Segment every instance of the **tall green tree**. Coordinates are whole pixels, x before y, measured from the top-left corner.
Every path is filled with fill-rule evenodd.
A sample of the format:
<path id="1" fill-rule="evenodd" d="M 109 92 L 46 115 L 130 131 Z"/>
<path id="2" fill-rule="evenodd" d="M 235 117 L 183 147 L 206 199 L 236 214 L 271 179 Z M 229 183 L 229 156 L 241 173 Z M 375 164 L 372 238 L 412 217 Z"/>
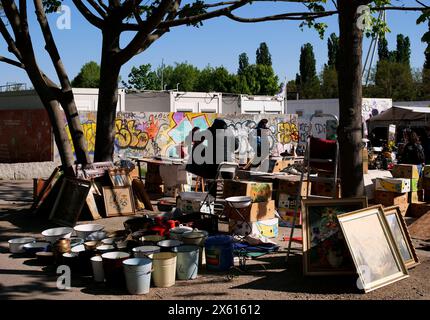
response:
<path id="1" fill-rule="evenodd" d="M 82 88 L 99 88 L 100 80 L 100 67 L 96 62 L 92 61 L 89 62 L 83 65 L 80 71 L 76 77 L 72 80 L 72 85 L 73 87 Z"/>
<path id="2" fill-rule="evenodd" d="M 161 80 L 156 71 L 152 71 L 151 64 L 145 64 L 138 67 L 132 67 L 131 71 L 128 76 L 128 81 L 123 83 L 124 86 L 129 89 L 142 90 L 160 90 Z"/>
<path id="3" fill-rule="evenodd" d="M 249 59 L 247 54 L 245 53 L 241 53 L 239 56 L 239 65 L 237 73 L 238 75 L 242 75 L 245 71 L 246 69 L 249 65 Z"/>
<path id="4" fill-rule="evenodd" d="M 339 51 L 339 39 L 335 33 L 332 33 L 328 39 L 327 45 L 328 49 L 328 64 L 327 62 L 328 67 L 335 68 L 336 70 L 338 69 Z"/>
<path id="5" fill-rule="evenodd" d="M 383 60 L 387 61 L 391 59 L 391 53 L 388 47 L 388 42 L 384 35 L 382 38 L 381 36 L 378 42 L 378 55 L 379 61 L 383 61 Z"/>
<path id="6" fill-rule="evenodd" d="M 199 72 L 198 68 L 186 62 L 181 63 L 175 63 L 175 66 L 170 68 L 164 68 L 164 84 L 168 86 L 165 88 L 173 90 L 177 88 L 181 91 L 194 91 L 196 85 L 199 77 Z"/>
<path id="7" fill-rule="evenodd" d="M 253 93 L 257 95 L 268 95 L 270 96 L 276 94 L 279 90 L 279 85 L 278 78 L 275 74 L 272 66 L 261 64 L 257 64 L 255 68 L 256 77 L 258 85 L 255 89 Z"/>
<path id="8" fill-rule="evenodd" d="M 300 97 L 304 99 L 309 99 L 316 98 L 320 97 L 320 82 L 317 75 L 316 70 L 316 62 L 313 50 L 313 46 L 309 43 L 307 43 L 301 47 L 300 62 L 300 67 L 299 65 L 300 72 L 299 89 Z"/>
<path id="9" fill-rule="evenodd" d="M 327 99 L 338 98 L 338 75 L 336 69 L 327 65 L 325 65 L 323 70 L 321 74 L 321 93 L 322 97 Z"/>
<path id="10" fill-rule="evenodd" d="M 227 93 L 232 92 L 235 84 L 235 76 L 230 74 L 226 68 L 222 66 L 214 68 L 208 66 L 200 71 L 195 87 L 196 91 L 206 92 L 210 92 L 214 91 Z"/>
<path id="11" fill-rule="evenodd" d="M 409 37 L 402 35 L 404 34 L 398 34 L 397 37 L 396 57 L 396 61 L 403 64 L 410 65 L 410 58 L 411 52 L 410 45 L 410 41 Z"/>
<path id="12" fill-rule="evenodd" d="M 269 49 L 266 43 L 264 42 L 262 42 L 256 52 L 256 63 L 257 65 L 261 65 L 272 66 L 272 60 L 271 55 L 269 51 Z"/>

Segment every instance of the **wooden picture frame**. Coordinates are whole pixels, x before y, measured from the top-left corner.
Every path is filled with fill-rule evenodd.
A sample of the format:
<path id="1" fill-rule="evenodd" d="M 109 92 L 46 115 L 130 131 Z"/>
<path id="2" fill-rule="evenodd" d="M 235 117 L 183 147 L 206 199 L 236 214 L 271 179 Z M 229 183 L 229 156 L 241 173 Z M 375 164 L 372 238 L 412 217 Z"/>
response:
<path id="1" fill-rule="evenodd" d="M 409 277 L 408 270 L 403 261 L 402 257 L 392 233 L 384 212 L 382 205 L 367 208 L 338 215 L 338 221 L 353 259 L 361 284 L 361 288 L 367 293 L 405 278 Z"/>
<path id="2" fill-rule="evenodd" d="M 65 177 L 62 183 L 60 190 L 48 219 L 57 224 L 70 227 L 74 227 L 86 202 L 86 200 L 91 188 L 91 183 L 90 181 L 73 178 Z M 63 206 L 65 202 L 68 206 Z"/>
<path id="3" fill-rule="evenodd" d="M 393 207 L 384 208 L 384 212 L 391 230 L 394 238 L 401 254 L 404 262 L 407 268 L 409 269 L 414 267 L 420 263 L 416 253 L 405 221 L 398 206 L 391 206 Z"/>
<path id="4" fill-rule="evenodd" d="M 121 187 L 103 187 L 103 194 L 106 212 L 107 217 L 119 216 L 134 215 L 135 213 L 135 209 L 133 195 L 132 190 L 130 186 L 125 186 Z"/>
<path id="5" fill-rule="evenodd" d="M 338 199 L 310 198 L 302 200 L 302 221 L 303 243 L 303 271 L 304 275 L 309 276 L 348 275 L 357 274 L 347 246 L 345 242 L 337 220 L 337 215 L 347 212 L 361 209 L 367 207 L 367 197 L 352 198 Z"/>

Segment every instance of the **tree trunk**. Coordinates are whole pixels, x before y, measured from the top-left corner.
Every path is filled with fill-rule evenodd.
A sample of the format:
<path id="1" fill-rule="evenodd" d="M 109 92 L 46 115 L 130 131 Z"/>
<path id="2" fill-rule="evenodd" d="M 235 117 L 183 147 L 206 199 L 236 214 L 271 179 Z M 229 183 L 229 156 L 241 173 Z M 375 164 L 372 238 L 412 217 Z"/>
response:
<path id="1" fill-rule="evenodd" d="M 112 27 L 103 30 L 103 35 L 100 81 L 101 85 L 99 91 L 97 115 L 96 138 L 94 160 L 95 162 L 112 161 L 114 152 L 115 126 L 116 110 L 118 98 L 118 82 L 121 66 L 115 60 L 115 56 L 119 51 L 119 42 L 120 34 L 113 31 L 119 28 Z"/>
<path id="2" fill-rule="evenodd" d="M 72 88 L 67 88 L 65 91 L 63 87 L 60 103 L 65 113 L 74 147 L 77 162 L 84 165 L 91 162 L 88 152 L 86 139 L 80 121 L 79 116 L 73 94 Z"/>
<path id="3" fill-rule="evenodd" d="M 338 0 L 340 39 L 340 51 L 339 55 L 340 61 L 338 82 L 339 88 L 339 108 L 340 116 L 339 121 L 338 136 L 340 147 L 340 173 L 341 179 L 342 197 L 349 197 L 362 196 L 364 192 L 362 157 L 362 116 L 361 112 L 362 108 L 362 48 L 363 32 L 358 28 L 357 24 L 358 12 L 357 14 L 358 5 L 356 2 L 348 0 Z"/>

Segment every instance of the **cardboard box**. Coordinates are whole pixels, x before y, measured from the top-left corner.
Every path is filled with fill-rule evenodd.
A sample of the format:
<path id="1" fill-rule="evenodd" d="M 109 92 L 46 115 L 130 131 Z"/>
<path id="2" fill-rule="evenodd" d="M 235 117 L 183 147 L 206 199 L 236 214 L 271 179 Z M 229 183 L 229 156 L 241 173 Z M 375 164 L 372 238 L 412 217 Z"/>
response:
<path id="1" fill-rule="evenodd" d="M 419 179 L 419 173 L 417 165 L 405 164 L 398 164 L 393 167 L 393 168 L 391 172 L 393 177 L 396 178 Z"/>
<path id="2" fill-rule="evenodd" d="M 400 209 L 400 211 L 402 215 L 402 216 L 406 216 L 407 213 L 410 205 L 411 204 L 407 203 L 405 204 L 400 204 L 398 205 Z"/>
<path id="3" fill-rule="evenodd" d="M 272 200 L 272 183 L 260 182 L 248 181 L 244 181 L 224 180 L 224 190 L 223 194 L 224 198 L 236 196 L 248 196 L 252 198 L 252 202 L 267 202 Z"/>
<path id="4" fill-rule="evenodd" d="M 424 215 L 430 212 L 430 205 L 429 203 L 421 202 L 417 202 L 419 203 L 414 203 L 410 204 L 408 212 L 407 211 L 407 216 L 413 217 L 415 218 L 419 218 Z"/>
<path id="5" fill-rule="evenodd" d="M 292 196 L 286 193 L 278 193 L 277 202 L 277 208 L 286 208 L 290 209 L 295 210 L 296 206 L 297 196 Z M 299 210 L 300 208 L 300 202 L 299 204 Z"/>
<path id="6" fill-rule="evenodd" d="M 237 209 L 232 208 L 227 204 L 225 205 L 224 210 L 224 215 L 230 219 L 237 220 L 241 220 L 250 222 L 254 222 L 263 220 L 267 220 L 275 218 L 275 202 L 276 201 L 272 200 L 268 202 L 251 203 L 253 204 L 247 208 Z M 242 217 L 238 214 L 236 210 L 237 210 L 241 213 Z"/>
<path id="7" fill-rule="evenodd" d="M 307 196 L 307 181 L 303 181 L 302 186 L 300 191 L 299 189 L 300 179 L 295 179 L 290 181 L 286 180 L 279 180 L 277 193 L 278 191 L 278 196 L 279 198 L 279 194 L 287 194 L 291 196 L 296 196 L 298 192 L 300 192 L 300 196 L 305 197 Z M 309 182 L 309 189 L 313 185 Z"/>
<path id="8" fill-rule="evenodd" d="M 375 190 L 383 191 L 387 191 L 401 193 L 410 192 L 410 185 L 411 181 L 410 179 L 400 178 L 376 178 Z"/>
<path id="9" fill-rule="evenodd" d="M 410 186 L 411 184 L 411 192 L 413 192 L 418 191 L 423 189 L 423 186 L 422 179 L 418 179 L 414 178 L 416 179 L 410 179 L 411 181 Z"/>
<path id="10" fill-rule="evenodd" d="M 273 168 L 272 172 L 275 173 L 280 172 L 285 168 L 286 168 L 290 165 L 294 164 L 294 160 L 293 159 L 289 160 L 279 159 L 280 160 L 276 160 L 276 161 Z"/>
<path id="11" fill-rule="evenodd" d="M 278 235 L 278 222 L 279 224 L 278 218 L 274 218 L 269 220 L 264 220 L 256 222 L 248 222 L 230 219 L 229 220 L 229 233 L 236 235 L 246 236 L 252 233 L 259 234 L 265 237 L 270 238 L 276 238 Z"/>
<path id="12" fill-rule="evenodd" d="M 279 207 L 278 212 L 282 219 L 279 220 L 279 226 L 286 227 L 292 227 L 294 218 L 294 213 L 295 211 L 290 209 L 284 208 L 280 208 Z M 302 217 L 301 210 L 298 210 L 295 223 L 296 226 L 301 225 L 302 225 Z"/>
<path id="13" fill-rule="evenodd" d="M 333 184 L 329 182 L 315 182 L 313 185 L 312 191 L 312 195 L 327 197 L 333 197 Z M 340 182 L 338 182 L 336 188 L 335 197 L 340 199 L 341 195 L 341 189 Z"/>
<path id="14" fill-rule="evenodd" d="M 391 206 L 403 204 L 407 204 L 408 202 L 408 193 L 398 193 L 383 191 L 375 190 L 374 195 L 374 202 L 377 204 L 381 204 L 385 206 Z"/>
<path id="15" fill-rule="evenodd" d="M 410 204 L 414 203 L 418 203 L 420 202 L 419 195 L 417 191 L 413 192 L 408 193 L 408 201 Z"/>

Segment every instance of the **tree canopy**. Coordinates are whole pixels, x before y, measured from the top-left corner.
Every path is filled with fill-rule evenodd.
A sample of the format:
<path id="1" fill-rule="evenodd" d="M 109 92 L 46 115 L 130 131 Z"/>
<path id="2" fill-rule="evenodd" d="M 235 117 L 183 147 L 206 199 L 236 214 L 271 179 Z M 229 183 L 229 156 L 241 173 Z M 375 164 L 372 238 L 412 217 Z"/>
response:
<path id="1" fill-rule="evenodd" d="M 92 61 L 89 62 L 83 65 L 80 71 L 76 77 L 72 80 L 72 85 L 73 87 L 82 88 L 99 88 L 100 82 L 100 67 L 96 62 Z"/>

